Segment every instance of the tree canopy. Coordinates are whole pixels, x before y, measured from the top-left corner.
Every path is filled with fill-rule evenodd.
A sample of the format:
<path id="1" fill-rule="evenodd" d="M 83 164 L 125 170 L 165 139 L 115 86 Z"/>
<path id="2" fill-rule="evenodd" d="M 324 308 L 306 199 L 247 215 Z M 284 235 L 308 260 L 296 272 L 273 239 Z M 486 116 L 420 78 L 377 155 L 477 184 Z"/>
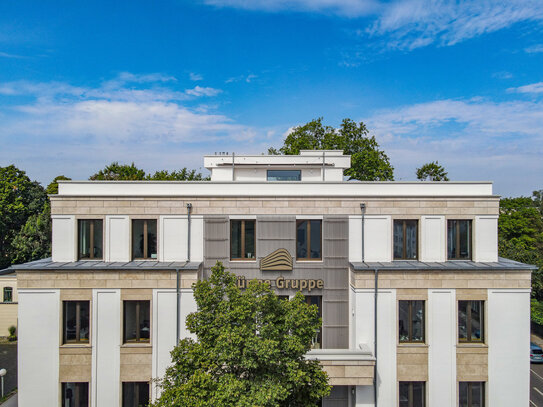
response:
<path id="1" fill-rule="evenodd" d="M 421 167 L 416 169 L 416 175 L 418 180 L 425 181 L 425 180 L 430 181 L 449 181 L 448 174 L 445 170 L 443 166 L 439 165 L 438 161 L 425 164 Z"/>
<path id="2" fill-rule="evenodd" d="M 165 170 L 157 171 L 153 174 L 146 174 L 145 170 L 138 168 L 132 161 L 131 165 L 121 164 L 114 162 L 105 167 L 105 168 L 92 175 L 89 179 L 92 180 L 144 180 L 167 181 L 185 181 L 206 180 L 210 179 L 205 177 L 200 173 L 195 170 L 189 170 L 185 167 L 178 171 L 171 171 Z"/>
<path id="3" fill-rule="evenodd" d="M 304 125 L 295 127 L 286 138 L 283 145 L 279 150 L 272 148 L 268 149 L 268 154 L 281 154 L 290 155 L 299 154 L 300 150 L 326 150 L 331 149 L 342 150 L 346 154 L 351 155 L 351 168 L 344 171 L 344 175 L 352 179 L 367 181 L 394 180 L 394 169 L 384 151 L 380 150 L 379 145 L 375 137 L 369 135 L 369 131 L 363 122 L 358 123 L 348 118 L 343 120 L 339 128 L 323 125 L 321 117 L 311 121 Z"/>
<path id="4" fill-rule="evenodd" d="M 58 194 L 58 181 L 63 180 L 71 180 L 71 178 L 69 178 L 63 175 L 58 175 L 60 176 L 55 177 L 51 183 L 47 186 L 46 190 L 45 190 L 47 195 L 53 195 Z"/>
<path id="5" fill-rule="evenodd" d="M 266 283 L 252 281 L 244 291 L 238 288 L 235 276 L 225 270 L 219 261 L 212 269 L 210 279 L 196 282 L 194 293 L 198 311 L 189 315 L 186 324 L 188 329 L 198 340 L 182 339 L 172 352 L 172 364 L 159 384 L 162 394 L 151 406 L 158 407 L 190 406 L 207 407 L 273 407 L 316 406 L 321 398 L 329 394 L 330 388 L 327 382 L 327 377 L 318 361 L 305 359 L 304 355 L 309 351 L 312 339 L 321 323 L 316 306 L 307 305 L 299 292 L 292 300 L 279 299 Z"/>

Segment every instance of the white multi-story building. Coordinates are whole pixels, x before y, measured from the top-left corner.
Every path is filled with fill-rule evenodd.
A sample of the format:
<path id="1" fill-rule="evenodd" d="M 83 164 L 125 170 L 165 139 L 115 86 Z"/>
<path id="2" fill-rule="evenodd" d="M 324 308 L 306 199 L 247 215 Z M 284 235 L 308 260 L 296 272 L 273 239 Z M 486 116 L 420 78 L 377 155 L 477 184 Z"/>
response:
<path id="1" fill-rule="evenodd" d="M 322 326 L 307 357 L 320 360 L 333 386 L 332 394 L 322 402 L 324 406 L 437 407 L 470 406 L 527 406 L 529 402 L 530 266 L 497 257 L 498 196 L 493 195 L 491 182 L 372 182 L 344 181 L 343 171 L 351 162 L 341 151 L 303 151 L 297 156 L 246 156 L 218 155 L 205 157 L 205 165 L 211 172 L 211 181 L 194 182 L 108 181 L 61 181 L 58 195 L 52 196 L 53 258 L 13 267 L 17 270 L 19 301 L 19 407 L 52 406 L 134 406 L 158 395 L 151 379 L 161 377 L 170 362 L 170 352 L 178 339 L 188 335 L 183 320 L 196 309 L 191 284 L 207 275 L 218 260 L 238 276 L 239 286 L 253 278 L 268 280 L 279 295 L 292 295 L 298 290 L 321 309 Z"/>

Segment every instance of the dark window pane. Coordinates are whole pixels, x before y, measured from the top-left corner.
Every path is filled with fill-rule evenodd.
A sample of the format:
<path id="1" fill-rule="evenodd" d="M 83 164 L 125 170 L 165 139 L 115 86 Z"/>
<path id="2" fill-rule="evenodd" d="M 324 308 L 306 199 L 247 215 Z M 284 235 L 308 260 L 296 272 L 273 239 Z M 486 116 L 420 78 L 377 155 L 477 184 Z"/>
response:
<path id="1" fill-rule="evenodd" d="M 86 301 L 79 302 L 80 314 L 80 341 L 89 342 L 89 320 L 90 314 L 89 310 L 90 302 Z"/>
<path id="2" fill-rule="evenodd" d="M 471 385 L 471 407 L 483 407 L 484 405 L 484 386 L 482 382 L 472 382 Z"/>
<path id="3" fill-rule="evenodd" d="M 6 302 L 12 302 L 13 300 L 13 291 L 12 287 L 4 287 L 3 297 L 3 301 Z"/>
<path id="4" fill-rule="evenodd" d="M 448 259 L 471 259 L 471 220 L 448 220 L 447 225 L 447 251 Z"/>
<path id="5" fill-rule="evenodd" d="M 64 343 L 89 342 L 89 321 L 90 313 L 89 311 L 90 305 L 89 301 L 65 301 L 63 304 L 63 331 Z"/>
<path id="6" fill-rule="evenodd" d="M 62 383 L 62 407 L 88 407 L 89 403 L 88 387 L 88 383 Z"/>
<path id="7" fill-rule="evenodd" d="M 413 401 L 412 406 L 415 407 L 424 407 L 425 405 L 425 383 L 423 382 L 412 382 L 413 390 Z"/>
<path id="8" fill-rule="evenodd" d="M 310 220 L 310 231 L 311 253 L 311 258 L 316 259 L 320 259 L 322 254 L 321 249 L 321 230 L 322 220 Z"/>
<path id="9" fill-rule="evenodd" d="M 132 221 L 132 248 L 133 258 L 138 259 L 157 259 L 157 223 L 156 219 L 145 220 L 137 219 Z"/>
<path id="10" fill-rule="evenodd" d="M 417 232 L 418 228 L 417 225 L 417 221 L 413 220 L 406 220 L 405 223 L 406 227 L 405 228 L 405 239 L 406 243 L 405 244 L 406 250 L 404 258 L 408 259 L 417 259 Z"/>
<path id="11" fill-rule="evenodd" d="M 457 237 L 456 221 L 449 220 L 448 222 L 447 239 L 447 247 L 448 259 L 452 259 L 456 258 L 456 254 L 457 246 L 456 247 L 457 240 L 456 235 Z"/>
<path id="12" fill-rule="evenodd" d="M 412 301 L 412 341 L 416 342 L 420 342 L 424 341 L 424 301 L 420 300 Z"/>
<path id="13" fill-rule="evenodd" d="M 133 258 L 144 258 L 144 245 L 145 241 L 144 236 L 144 220 L 133 220 L 132 225 L 132 242 Z"/>
<path id="14" fill-rule="evenodd" d="M 84 219 L 78 221 L 78 241 L 79 259 L 103 259 L 103 221 L 101 220 Z"/>
<path id="15" fill-rule="evenodd" d="M 79 258 L 82 259 L 86 258 L 90 258 L 90 248 L 91 244 L 90 237 L 90 220 L 79 220 Z"/>
<path id="16" fill-rule="evenodd" d="M 483 338 L 483 321 L 482 316 L 483 312 L 482 307 L 482 301 L 470 301 L 471 313 L 471 341 L 481 341 Z"/>
<path id="17" fill-rule="evenodd" d="M 93 246 L 93 258 L 98 259 L 103 259 L 103 220 L 96 220 L 92 222 L 94 222 L 93 235 L 94 233 Z"/>
<path id="18" fill-rule="evenodd" d="M 403 257 L 403 222 L 401 221 L 395 220 L 394 223 L 394 231 L 393 235 L 394 235 L 393 239 L 394 243 L 394 258 L 397 259 L 402 259 Z"/>
<path id="19" fill-rule="evenodd" d="M 123 394 L 122 407 L 144 407 L 149 405 L 149 383 L 145 382 L 123 382 L 122 387 Z"/>
<path id="20" fill-rule="evenodd" d="M 468 339 L 467 315 L 467 309 L 468 301 L 458 301 L 458 331 L 459 339 L 464 341 Z"/>
<path id="21" fill-rule="evenodd" d="M 76 339 L 76 327 L 77 323 L 76 318 L 76 301 L 68 301 L 64 303 L 64 342 L 74 342 Z"/>
<path id="22" fill-rule="evenodd" d="M 484 407 L 484 382 L 459 382 L 459 407 Z"/>
<path id="23" fill-rule="evenodd" d="M 157 259 L 157 220 L 147 220 L 147 233 L 148 253 L 146 254 L 146 258 Z"/>
<path id="24" fill-rule="evenodd" d="M 297 258 L 308 258 L 308 247 L 307 243 L 308 227 L 308 221 L 302 221 L 297 223 Z"/>
<path id="25" fill-rule="evenodd" d="M 468 383 L 466 382 L 460 382 L 459 385 L 459 407 L 468 407 Z"/>
<path id="26" fill-rule="evenodd" d="M 124 323 L 124 342 L 149 342 L 150 338 L 150 301 L 124 301 L 124 313 L 123 317 Z"/>
<path id="27" fill-rule="evenodd" d="M 409 407 L 409 382 L 400 382 L 399 387 L 399 406 L 402 407 Z"/>
<path id="28" fill-rule="evenodd" d="M 267 181 L 301 181 L 301 170 L 267 170 Z"/>
<path id="29" fill-rule="evenodd" d="M 409 301 L 399 301 L 399 338 L 400 342 L 409 342 L 410 338 L 409 337 Z"/>
<path id="30" fill-rule="evenodd" d="M 318 316 L 322 318 L 322 296 L 305 296 L 306 302 L 307 304 L 316 306 L 318 310 Z M 322 323 L 321 326 L 316 333 L 312 341 L 312 349 L 318 349 L 322 348 Z"/>
<path id="31" fill-rule="evenodd" d="M 399 403 L 400 407 L 425 407 L 425 382 L 399 382 Z"/>
<path id="32" fill-rule="evenodd" d="M 460 241 L 459 250 L 459 258 L 466 259 L 470 258 L 470 221 L 457 221 L 458 223 Z"/>
<path id="33" fill-rule="evenodd" d="M 244 221 L 245 229 L 245 258 L 250 259 L 255 259 L 255 221 L 246 220 Z"/>
<path id="34" fill-rule="evenodd" d="M 231 243 L 230 241 L 231 249 L 231 259 L 238 259 L 242 257 L 241 248 L 241 226 L 242 220 L 235 220 L 231 222 Z"/>

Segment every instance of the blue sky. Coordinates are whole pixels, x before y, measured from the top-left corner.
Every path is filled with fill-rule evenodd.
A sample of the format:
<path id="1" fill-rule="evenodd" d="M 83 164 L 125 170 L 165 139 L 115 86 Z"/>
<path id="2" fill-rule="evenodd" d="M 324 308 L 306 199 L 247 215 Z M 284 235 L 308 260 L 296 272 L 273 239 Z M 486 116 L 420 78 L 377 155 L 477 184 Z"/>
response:
<path id="1" fill-rule="evenodd" d="M 543 2 L 539 0 L 478 1 L 402 0 L 227 0 L 94 2 L 3 0 L 0 4 L 0 165 L 14 164 L 45 185 L 58 174 L 83 180 L 111 161 L 133 162 L 148 171 L 203 166 L 202 155 L 216 152 L 263 153 L 270 146 L 279 147 L 290 128 L 321 116 L 326 124 L 338 126 L 343 118 L 364 121 L 391 159 L 397 180 L 415 180 L 415 168 L 434 159 L 446 167 L 452 180 L 493 180 L 496 193 L 506 196 L 527 195 L 543 186 Z"/>

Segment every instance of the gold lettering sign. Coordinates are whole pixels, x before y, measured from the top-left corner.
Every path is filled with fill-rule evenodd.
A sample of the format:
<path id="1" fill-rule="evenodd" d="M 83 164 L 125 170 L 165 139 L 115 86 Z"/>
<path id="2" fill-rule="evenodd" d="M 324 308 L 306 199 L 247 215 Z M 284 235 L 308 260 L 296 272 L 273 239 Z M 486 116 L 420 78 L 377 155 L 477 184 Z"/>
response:
<path id="1" fill-rule="evenodd" d="M 282 248 L 273 252 L 267 256 L 261 259 L 260 264 L 260 271 L 293 271 L 293 262 L 292 257 L 287 249 Z"/>
<path id="2" fill-rule="evenodd" d="M 324 281 L 320 279 L 286 279 L 283 277 L 279 277 L 275 280 L 265 279 L 254 279 L 248 280 L 243 276 L 237 276 L 237 284 L 240 289 L 246 289 L 248 286 L 250 281 L 259 281 L 267 284 L 279 290 L 292 289 L 302 291 L 306 291 L 310 292 L 314 289 L 324 289 Z"/>

